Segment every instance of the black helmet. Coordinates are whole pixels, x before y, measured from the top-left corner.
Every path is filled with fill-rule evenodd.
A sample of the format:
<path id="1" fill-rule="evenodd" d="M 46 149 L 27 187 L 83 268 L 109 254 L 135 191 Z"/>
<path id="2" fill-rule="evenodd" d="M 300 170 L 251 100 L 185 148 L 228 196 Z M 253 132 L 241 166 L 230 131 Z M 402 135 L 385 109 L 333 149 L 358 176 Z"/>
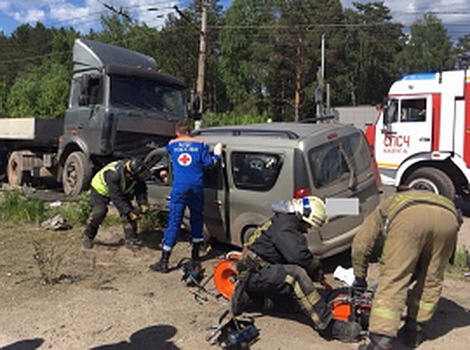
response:
<path id="1" fill-rule="evenodd" d="M 126 171 L 127 171 L 135 177 L 142 179 L 145 179 L 147 176 L 149 171 L 142 160 L 138 158 L 132 158 L 126 162 L 126 167 L 125 165 Z"/>

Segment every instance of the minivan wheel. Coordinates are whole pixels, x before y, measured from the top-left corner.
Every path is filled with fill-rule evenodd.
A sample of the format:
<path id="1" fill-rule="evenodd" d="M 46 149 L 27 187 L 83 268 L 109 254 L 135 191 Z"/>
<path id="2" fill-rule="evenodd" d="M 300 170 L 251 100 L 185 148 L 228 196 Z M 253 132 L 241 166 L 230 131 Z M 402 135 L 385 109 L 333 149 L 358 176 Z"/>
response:
<path id="1" fill-rule="evenodd" d="M 244 230 L 242 236 L 242 243 L 245 244 L 248 242 L 253 235 L 256 230 L 257 227 L 253 226 L 251 227 L 249 227 Z"/>
<path id="2" fill-rule="evenodd" d="M 407 179 L 405 184 L 413 188 L 420 189 L 429 190 L 442 195 L 450 199 L 454 200 L 456 195 L 455 187 L 451 179 L 442 171 L 436 168 L 429 167 L 425 167 L 417 170 L 412 173 Z"/>

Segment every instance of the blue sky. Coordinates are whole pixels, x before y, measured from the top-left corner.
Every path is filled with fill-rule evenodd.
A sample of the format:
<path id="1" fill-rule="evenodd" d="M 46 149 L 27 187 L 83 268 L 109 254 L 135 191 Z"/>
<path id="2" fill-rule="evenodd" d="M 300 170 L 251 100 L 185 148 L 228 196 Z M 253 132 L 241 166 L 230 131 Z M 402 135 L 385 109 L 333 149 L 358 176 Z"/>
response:
<path id="1" fill-rule="evenodd" d="M 139 21 L 144 22 L 151 26 L 157 27 L 163 23 L 164 16 L 173 11 L 173 6 L 177 5 L 183 8 L 190 0 L 58 0 L 0 0 L 0 31 L 9 36 L 19 24 L 28 23 L 33 25 L 39 20 L 47 26 L 62 27 L 72 26 L 83 33 L 87 33 L 91 28 L 99 30 L 99 19 L 101 14 L 112 13 L 103 4 L 112 5 L 117 10 L 123 8 Z M 446 26 L 449 34 L 453 39 L 470 33 L 470 0 L 385 0 L 385 4 L 391 9 L 394 19 L 408 25 L 425 12 L 432 11 L 441 19 Z M 341 0 L 344 7 L 351 6 L 352 0 Z M 221 0 L 222 5 L 227 6 L 233 1 L 229 0 Z M 157 8 L 157 11 L 148 11 L 149 8 Z M 358 0 L 362 2 L 368 1 Z"/>

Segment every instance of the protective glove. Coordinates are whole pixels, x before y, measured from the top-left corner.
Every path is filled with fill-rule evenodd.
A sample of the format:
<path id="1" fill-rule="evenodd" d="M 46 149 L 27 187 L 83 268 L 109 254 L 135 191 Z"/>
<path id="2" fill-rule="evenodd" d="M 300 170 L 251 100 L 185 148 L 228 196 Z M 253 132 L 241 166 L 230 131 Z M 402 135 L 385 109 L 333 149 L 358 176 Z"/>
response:
<path id="1" fill-rule="evenodd" d="M 365 277 L 355 277 L 355 279 L 352 285 L 352 289 L 353 288 L 355 294 L 362 294 L 367 291 L 367 289 L 368 285 Z"/>
<path id="2" fill-rule="evenodd" d="M 148 213 L 149 209 L 150 209 L 148 205 L 147 204 L 144 204 L 140 205 L 140 212 L 141 214 L 145 214 Z"/>
<path id="3" fill-rule="evenodd" d="M 140 215 L 137 211 L 133 210 L 135 211 L 132 211 L 128 214 L 129 220 L 134 221 L 138 220 L 140 216 Z"/>
<path id="4" fill-rule="evenodd" d="M 214 155 L 221 156 L 222 152 L 222 145 L 221 143 L 217 143 L 214 147 L 214 152 L 213 150 Z"/>
<path id="5" fill-rule="evenodd" d="M 320 260 L 316 258 L 314 258 L 310 264 L 306 269 L 308 275 L 313 282 L 320 282 L 325 278 L 324 273 L 322 269 L 322 265 Z"/>

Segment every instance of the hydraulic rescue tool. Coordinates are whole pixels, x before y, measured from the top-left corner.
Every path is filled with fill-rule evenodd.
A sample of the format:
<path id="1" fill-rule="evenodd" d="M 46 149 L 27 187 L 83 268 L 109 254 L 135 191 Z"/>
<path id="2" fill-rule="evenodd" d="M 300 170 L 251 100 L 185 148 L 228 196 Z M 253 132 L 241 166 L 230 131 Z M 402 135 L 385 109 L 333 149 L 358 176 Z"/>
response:
<path id="1" fill-rule="evenodd" d="M 258 339 L 260 331 L 254 324 L 254 319 L 250 317 L 238 316 L 240 317 L 234 317 L 229 310 L 227 310 L 220 316 L 218 325 L 216 325 L 209 328 L 213 331 L 206 336 L 206 340 L 211 342 L 211 345 L 218 345 L 228 350 L 243 349 L 248 349 Z"/>

